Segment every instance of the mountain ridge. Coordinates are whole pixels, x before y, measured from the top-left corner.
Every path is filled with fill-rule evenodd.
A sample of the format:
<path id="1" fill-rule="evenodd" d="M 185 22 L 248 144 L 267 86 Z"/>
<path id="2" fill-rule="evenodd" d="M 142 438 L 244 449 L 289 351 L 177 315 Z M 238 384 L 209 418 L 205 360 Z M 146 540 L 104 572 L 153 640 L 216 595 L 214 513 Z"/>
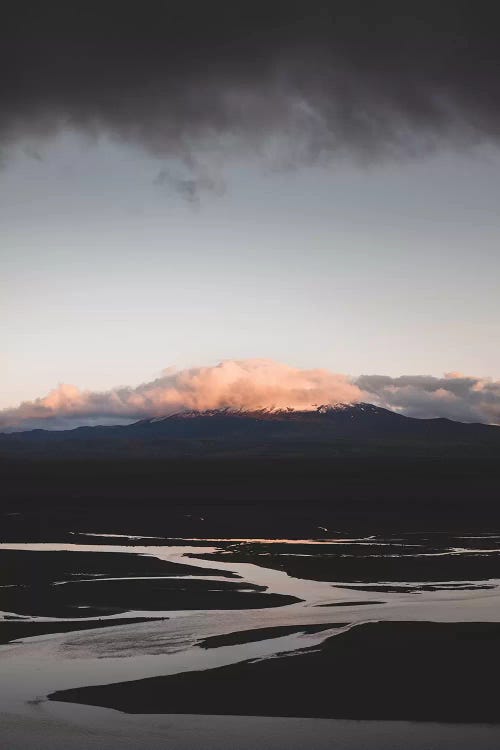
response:
<path id="1" fill-rule="evenodd" d="M 473 450 L 479 450 L 482 446 L 489 452 L 500 448 L 500 430 L 497 426 L 478 423 L 463 423 L 444 418 L 420 419 L 406 416 L 372 404 L 362 402 L 354 404 L 320 405 L 313 410 L 273 409 L 244 410 L 231 408 L 181 412 L 139 420 L 127 425 L 82 426 L 67 430 L 45 430 L 40 428 L 23 432 L 0 434 L 0 456 L 63 456 L 70 453 L 72 457 L 92 455 L 131 457 L 185 455 L 243 454 L 247 451 L 264 455 L 296 454 L 312 455 L 316 450 L 324 453 L 343 451 L 378 450 L 385 446 L 387 450 L 421 450 L 427 446 L 448 446 L 447 450 L 468 445 Z"/>
<path id="2" fill-rule="evenodd" d="M 144 418 L 125 424 L 121 423 L 96 425 L 83 425 L 61 429 L 37 427 L 26 430 L 18 430 L 0 431 L 0 439 L 14 436 L 42 434 L 67 435 L 80 431 L 94 431 L 125 430 L 157 424 L 167 424 L 179 421 L 198 419 L 208 420 L 220 418 L 265 421 L 310 421 L 320 418 L 334 418 L 343 415 L 353 419 L 360 416 L 386 418 L 408 423 L 458 425 L 497 430 L 499 426 L 480 422 L 465 422 L 444 417 L 435 417 L 423 418 L 410 416 L 367 402 L 341 402 L 336 404 L 322 404 L 310 409 L 299 409 L 292 407 L 266 407 L 251 409 L 246 409 L 239 407 L 221 407 L 210 409 L 193 409 L 178 411 L 168 414 Z"/>

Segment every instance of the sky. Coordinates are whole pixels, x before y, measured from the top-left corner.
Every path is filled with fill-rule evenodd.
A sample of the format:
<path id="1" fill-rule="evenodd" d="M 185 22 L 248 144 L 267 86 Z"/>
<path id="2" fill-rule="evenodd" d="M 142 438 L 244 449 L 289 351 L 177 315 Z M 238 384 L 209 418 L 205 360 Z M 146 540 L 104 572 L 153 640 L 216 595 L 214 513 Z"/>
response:
<path id="1" fill-rule="evenodd" d="M 6 72 L 0 83 L 0 347 L 0 428 L 52 425 L 153 415 L 164 408 L 192 407 L 192 398 L 150 399 L 147 406 L 113 408 L 88 394 L 108 394 L 146 388 L 169 373 L 209 372 L 226 382 L 251 381 L 252 396 L 242 405 L 285 405 L 297 396 L 296 387 L 314 391 L 296 402 L 311 405 L 318 400 L 371 400 L 416 416 L 449 416 L 470 421 L 500 421 L 500 210 L 500 102 L 496 86 L 500 54 L 488 10 L 457 2 L 405 12 L 405 4 L 280 3 L 271 6 L 210 3 L 200 12 L 188 2 L 174 11 L 159 3 L 107 5 L 97 18 L 89 4 L 47 2 L 9 11 L 0 36 L 0 66 Z M 197 404 L 235 405 L 233 391 L 218 387 L 215 399 L 203 390 Z M 283 377 L 294 391 L 276 392 L 275 383 Z M 263 373 L 270 378 L 270 393 L 258 390 Z M 315 371 L 329 374 L 318 388 Z M 400 376 L 418 378 L 402 384 Z"/>

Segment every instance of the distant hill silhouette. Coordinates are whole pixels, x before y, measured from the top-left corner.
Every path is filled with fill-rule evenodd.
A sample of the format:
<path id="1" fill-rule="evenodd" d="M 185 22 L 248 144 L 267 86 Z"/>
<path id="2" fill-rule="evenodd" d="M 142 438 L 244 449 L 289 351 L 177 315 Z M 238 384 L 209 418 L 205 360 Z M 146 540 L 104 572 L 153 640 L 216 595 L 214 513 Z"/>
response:
<path id="1" fill-rule="evenodd" d="M 126 426 L 83 427 L 62 431 L 36 430 L 0 435 L 0 537 L 7 540 L 31 539 L 37 541 L 65 539 L 70 531 L 91 531 L 186 537 L 316 537 L 342 528 L 347 534 L 374 533 L 374 529 L 395 530 L 482 530 L 500 530 L 500 428 L 481 424 L 465 424 L 445 419 L 414 419 L 363 402 L 355 405 L 322 406 L 314 411 L 273 410 L 245 411 L 227 409 L 201 412 L 193 411 L 145 420 Z"/>
<path id="2" fill-rule="evenodd" d="M 297 455 L 353 453 L 376 453 L 390 451 L 407 454 L 473 452 L 489 455 L 500 448 L 500 428 L 492 425 L 462 423 L 443 418 L 429 419 L 415 419 L 367 403 L 321 406 L 311 411 L 299 411 L 291 409 L 249 411 L 230 409 L 185 412 L 142 420 L 126 426 L 96 426 L 57 431 L 38 429 L 18 433 L 0 434 L 0 456 L 33 457 L 151 457 L 185 455 Z"/>

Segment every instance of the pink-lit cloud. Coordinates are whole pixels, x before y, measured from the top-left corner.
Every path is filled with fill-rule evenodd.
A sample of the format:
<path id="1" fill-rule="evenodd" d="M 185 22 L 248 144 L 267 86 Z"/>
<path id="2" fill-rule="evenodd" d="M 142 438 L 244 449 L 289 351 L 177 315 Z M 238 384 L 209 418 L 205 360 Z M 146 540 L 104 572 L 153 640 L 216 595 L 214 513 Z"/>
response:
<path id="1" fill-rule="evenodd" d="M 226 360 L 214 366 L 199 367 L 176 371 L 166 370 L 159 378 L 135 387 L 119 387 L 103 392 L 81 390 L 74 385 L 62 384 L 43 397 L 0 411 L 0 430 L 19 430 L 37 427 L 60 428 L 86 424 L 113 424 L 169 414 L 184 410 L 204 410 L 228 407 L 242 409 L 277 408 L 312 409 L 323 404 L 353 403 L 363 401 L 374 403 L 410 416 L 426 418 L 443 417 L 470 422 L 500 423 L 500 382 L 453 372 L 439 378 L 431 376 L 403 376 L 365 375 L 355 378 L 322 369 L 302 369 L 265 359 Z"/>
<path id="2" fill-rule="evenodd" d="M 269 360 L 252 359 L 239 361 L 225 361 L 215 366 L 164 372 L 161 377 L 133 388 L 121 387 L 104 392 L 83 391 L 72 385 L 62 384 L 46 396 L 0 412 L 0 429 L 22 429 L 35 426 L 59 426 L 86 423 L 107 423 L 165 415 L 187 409 L 203 410 L 230 407 L 246 409 L 277 408 L 311 409 L 320 404 L 359 401 L 362 397 L 360 389 L 346 376 L 333 373 L 323 369 L 302 370 Z"/>

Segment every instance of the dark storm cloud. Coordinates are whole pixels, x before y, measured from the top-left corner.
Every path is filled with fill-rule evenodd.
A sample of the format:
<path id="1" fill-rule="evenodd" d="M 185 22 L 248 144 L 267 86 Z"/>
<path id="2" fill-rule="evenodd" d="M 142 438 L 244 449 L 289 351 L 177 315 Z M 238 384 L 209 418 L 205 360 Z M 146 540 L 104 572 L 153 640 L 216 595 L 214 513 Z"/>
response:
<path id="1" fill-rule="evenodd" d="M 441 144 L 464 145 L 498 137 L 500 130 L 500 99 L 498 93 L 500 59 L 495 4 L 491 2 L 319 2 L 309 1 L 225 2 L 113 2 L 21 2 L 3 4 L 0 27 L 0 146 L 5 150 L 20 139 L 47 136 L 64 127 L 105 133 L 142 146 L 163 158 L 175 157 L 189 174 L 178 179 L 165 172 L 165 182 L 174 182 L 193 201 L 200 189 L 214 189 L 210 177 L 205 177 L 214 153 L 255 153 L 278 167 L 328 160 L 338 154 L 361 160 L 418 155 Z"/>
<path id="2" fill-rule="evenodd" d="M 225 192 L 225 182 L 223 177 L 213 164 L 208 168 L 200 163 L 195 158 L 185 159 L 181 169 L 175 169 L 171 166 L 162 167 L 153 181 L 155 185 L 165 186 L 174 190 L 195 207 L 200 205 L 200 195 L 204 192 L 211 192 L 219 195 Z"/>

